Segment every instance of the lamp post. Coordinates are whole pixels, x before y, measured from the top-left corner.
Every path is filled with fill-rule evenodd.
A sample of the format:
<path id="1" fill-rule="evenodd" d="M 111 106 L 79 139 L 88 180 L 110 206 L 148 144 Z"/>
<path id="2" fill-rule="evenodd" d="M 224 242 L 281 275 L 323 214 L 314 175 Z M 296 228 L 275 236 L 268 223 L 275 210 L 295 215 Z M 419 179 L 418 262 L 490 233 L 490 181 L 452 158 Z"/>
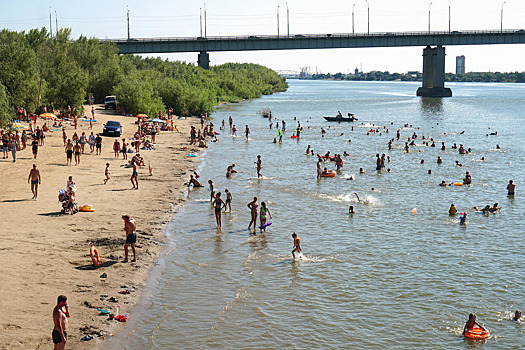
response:
<path id="1" fill-rule="evenodd" d="M 289 13 L 288 2 L 286 2 L 287 12 L 287 34 L 288 38 L 290 36 L 289 19 Z"/>
<path id="2" fill-rule="evenodd" d="M 506 2 L 507 1 L 503 1 L 501 8 L 501 32 L 503 32 L 503 9 Z"/>
<path id="3" fill-rule="evenodd" d="M 432 3 L 431 1 L 429 5 L 428 18 L 428 32 L 430 35 L 431 27 L 431 7 Z"/>
<path id="4" fill-rule="evenodd" d="M 356 33 L 354 31 L 354 18 L 355 2 L 352 7 L 352 34 Z"/>
<path id="5" fill-rule="evenodd" d="M 202 8 L 200 8 L 200 35 L 201 39 L 203 36 L 202 33 L 203 35 L 202 30 Z"/>
<path id="6" fill-rule="evenodd" d="M 207 35 L 207 21 L 206 10 L 206 6 L 204 2 L 204 36 L 206 39 Z"/>
<path id="7" fill-rule="evenodd" d="M 280 6 L 278 6 L 277 9 L 277 36 L 279 37 L 279 12 Z"/>
<path id="8" fill-rule="evenodd" d="M 367 19 L 368 27 L 367 32 L 369 36 L 370 33 L 370 12 L 369 1 L 367 0 L 365 0 L 367 4 Z"/>
<path id="9" fill-rule="evenodd" d="M 449 3 L 449 34 L 451 31 L 451 4 L 450 0 L 448 1 Z"/>

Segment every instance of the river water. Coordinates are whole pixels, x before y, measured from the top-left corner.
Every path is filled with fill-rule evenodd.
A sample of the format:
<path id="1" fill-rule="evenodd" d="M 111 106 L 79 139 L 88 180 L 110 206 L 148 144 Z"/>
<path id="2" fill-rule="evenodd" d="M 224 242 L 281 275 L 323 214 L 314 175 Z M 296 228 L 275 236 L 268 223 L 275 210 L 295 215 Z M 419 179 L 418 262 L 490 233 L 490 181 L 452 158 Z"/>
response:
<path id="1" fill-rule="evenodd" d="M 336 82 L 291 80 L 289 91 L 222 107 L 211 118 L 217 129 L 231 114 L 240 137 L 232 137 L 226 129 L 203 155 L 199 171 L 203 184 L 212 179 L 222 194 L 227 187 L 233 195 L 233 212 L 224 214 L 222 232 L 217 231 L 207 188 L 190 190 L 187 203 L 174 218 L 167 231 L 169 246 L 152 275 L 145 298 L 132 314 L 124 332 L 110 342 L 109 348 L 144 349 L 377 349 L 525 348 L 524 325 L 509 320 L 512 310 L 525 309 L 523 203 L 524 173 L 525 85 L 469 83 L 449 84 L 455 97 L 446 99 L 422 99 L 414 96 L 419 84 L 398 82 Z M 342 172 L 335 177 L 316 180 L 316 157 L 304 155 L 309 144 L 317 154 L 349 152 Z M 267 203 L 274 217 L 265 234 L 250 235 L 247 229 L 250 214 L 246 204 L 255 196 Z M 485 343 L 466 341 L 460 334 L 469 313 L 473 311 L 493 335 Z M 256 111 L 269 106 L 278 122 L 288 122 L 282 144 L 272 142 L 276 132 Z M 335 115 L 338 111 L 355 113 L 359 122 L 343 124 L 325 122 L 322 116 Z M 299 233 L 305 259 L 292 261 L 292 232 Z M 502 209 L 497 215 L 481 215 L 470 209 L 498 202 Z M 390 155 L 389 171 L 375 171 L 375 153 Z M 447 215 L 451 202 L 468 215 L 467 225 L 460 225 L 458 218 Z M 439 187 L 440 181 L 461 182 L 467 169 L 472 174 L 472 185 Z M 262 156 L 264 178 L 258 181 L 254 163 L 258 154 Z M 403 152 L 403 143 L 415 132 L 418 137 L 410 153 Z M 515 198 L 507 196 L 506 185 L 511 178 L 517 185 Z M 290 137 L 299 120 L 305 129 L 299 140 Z M 455 142 L 473 150 L 464 156 L 450 147 Z M 225 175 L 228 164 L 235 163 L 238 173 L 228 180 Z M 398 128 L 402 136 L 388 152 L 387 141 L 395 137 Z M 436 140 L 436 148 L 423 145 L 422 136 Z M 248 141 L 242 133 L 247 123 L 252 131 Z M 369 133 L 372 124 L 382 127 L 380 133 Z M 356 214 L 348 215 L 349 204 L 354 206 Z M 446 143 L 446 151 L 440 150 L 441 141 Z M 328 130 L 321 138 L 321 126 Z M 334 161 L 325 165 L 334 170 Z M 435 163 L 439 155 L 444 163 Z"/>

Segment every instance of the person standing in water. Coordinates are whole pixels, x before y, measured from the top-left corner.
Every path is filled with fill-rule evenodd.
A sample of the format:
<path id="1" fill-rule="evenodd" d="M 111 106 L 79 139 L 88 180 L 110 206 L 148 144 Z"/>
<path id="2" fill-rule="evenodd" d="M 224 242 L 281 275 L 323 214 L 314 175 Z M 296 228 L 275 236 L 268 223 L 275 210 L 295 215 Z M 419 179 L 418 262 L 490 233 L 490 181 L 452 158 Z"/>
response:
<path id="1" fill-rule="evenodd" d="M 454 204 L 451 204 L 451 205 L 448 212 L 450 216 L 452 216 L 456 215 L 457 211 L 457 210 Z"/>
<path id="2" fill-rule="evenodd" d="M 226 207 L 226 205 L 222 199 L 220 198 L 221 194 L 220 192 L 217 192 L 213 201 L 213 204 L 217 226 L 220 229 L 222 225 L 222 212 L 221 214 L 222 209 Z"/>
<path id="3" fill-rule="evenodd" d="M 249 139 L 250 131 L 250 130 L 248 126 L 249 125 L 246 125 L 245 130 L 245 135 L 247 140 Z"/>
<path id="4" fill-rule="evenodd" d="M 231 192 L 227 189 L 225 189 L 226 196 L 226 200 L 224 208 L 226 213 L 226 208 L 228 205 L 229 209 L 230 214 L 231 212 L 231 207 L 232 197 Z"/>
<path id="5" fill-rule="evenodd" d="M 318 158 L 317 167 L 317 179 L 320 179 L 322 176 L 322 162 L 321 158 Z"/>
<path id="6" fill-rule="evenodd" d="M 250 229 L 253 223 L 254 229 L 256 228 L 256 224 L 257 216 L 258 209 L 257 209 L 259 205 L 257 201 L 257 197 L 254 197 L 253 200 L 247 206 L 251 211 L 251 220 L 248 229 Z"/>
<path id="7" fill-rule="evenodd" d="M 270 211 L 265 202 L 263 202 L 261 203 L 260 214 L 260 226 L 262 226 L 266 224 L 267 220 L 267 216 L 268 214 L 271 220 L 272 218 L 272 216 Z M 262 227 L 261 231 L 266 229 Z"/>
<path id="8" fill-rule="evenodd" d="M 214 185 L 212 180 L 210 179 L 208 182 L 211 194 L 210 197 L 210 201 L 213 202 L 215 197 Z"/>
<path id="9" fill-rule="evenodd" d="M 509 182 L 507 186 L 508 194 L 508 196 L 514 196 L 515 192 L 515 183 L 514 185 L 513 180 L 509 180 Z"/>
<path id="10" fill-rule="evenodd" d="M 300 239 L 295 232 L 292 235 L 292 236 L 294 243 L 294 248 L 291 253 L 292 253 L 293 259 L 295 259 L 295 253 L 301 253 Z"/>
<path id="11" fill-rule="evenodd" d="M 261 173 L 260 172 L 262 167 L 262 163 L 261 156 L 259 155 L 257 155 L 257 161 L 255 162 L 257 171 L 257 176 L 258 178 L 262 178 L 263 177 Z"/>

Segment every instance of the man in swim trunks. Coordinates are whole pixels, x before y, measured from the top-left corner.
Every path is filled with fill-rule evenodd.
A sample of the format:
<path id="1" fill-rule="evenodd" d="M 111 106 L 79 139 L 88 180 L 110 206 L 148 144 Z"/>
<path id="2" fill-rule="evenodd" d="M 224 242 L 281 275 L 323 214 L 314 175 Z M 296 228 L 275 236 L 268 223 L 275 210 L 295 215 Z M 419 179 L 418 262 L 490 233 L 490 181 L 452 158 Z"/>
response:
<path id="1" fill-rule="evenodd" d="M 133 260 L 130 262 L 136 262 L 136 253 L 135 244 L 137 239 L 136 230 L 136 221 L 128 215 L 126 214 L 121 217 L 124 221 L 124 230 L 126 234 L 126 239 L 124 247 L 125 253 L 125 257 L 122 263 L 128 262 L 128 247 L 131 246 L 133 254 Z"/>
<path id="2" fill-rule="evenodd" d="M 39 170 L 37 168 L 36 164 L 33 164 L 32 170 L 31 168 L 28 178 L 28 181 L 31 185 L 31 190 L 33 194 L 33 195 L 32 199 L 37 200 L 38 192 L 38 185 L 41 184 L 41 178 Z"/>
<path id="3" fill-rule="evenodd" d="M 484 331 L 486 331 L 486 329 L 477 322 L 475 314 L 471 313 L 469 314 L 469 318 L 464 327 L 463 333 L 464 335 L 467 331 L 471 331 L 477 326 L 483 330 Z"/>
<path id="4" fill-rule="evenodd" d="M 68 139 L 65 148 L 65 152 L 67 156 L 67 164 L 70 165 L 72 161 L 73 149 L 73 144 L 72 144 L 70 139 Z"/>
<path id="5" fill-rule="evenodd" d="M 67 297 L 63 295 L 59 295 L 57 299 L 57 304 L 53 310 L 53 317 L 54 327 L 52 333 L 52 338 L 54 345 L 54 350 L 60 350 L 64 349 L 67 341 L 67 336 L 68 320 L 67 320 L 70 316 L 68 309 Z"/>
<path id="6" fill-rule="evenodd" d="M 292 255 L 295 260 L 295 252 L 301 253 L 300 239 L 295 232 L 292 235 L 292 237 L 294 241 L 294 248 L 292 251 Z"/>
<path id="7" fill-rule="evenodd" d="M 131 188 L 135 189 L 138 189 L 138 179 L 137 164 L 135 160 L 135 158 L 134 157 L 131 161 L 132 168 L 133 168 L 131 177 L 130 178 L 130 182 L 131 180 L 133 187 Z"/>
<path id="8" fill-rule="evenodd" d="M 228 189 L 225 189 L 226 196 L 226 200 L 224 208 L 226 213 L 226 208 L 227 206 L 229 207 L 229 211 L 231 214 L 231 208 L 232 196 Z"/>
<path id="9" fill-rule="evenodd" d="M 507 186 L 508 194 L 508 196 L 514 196 L 515 192 L 515 183 L 514 185 L 513 180 L 509 180 L 509 182 Z"/>

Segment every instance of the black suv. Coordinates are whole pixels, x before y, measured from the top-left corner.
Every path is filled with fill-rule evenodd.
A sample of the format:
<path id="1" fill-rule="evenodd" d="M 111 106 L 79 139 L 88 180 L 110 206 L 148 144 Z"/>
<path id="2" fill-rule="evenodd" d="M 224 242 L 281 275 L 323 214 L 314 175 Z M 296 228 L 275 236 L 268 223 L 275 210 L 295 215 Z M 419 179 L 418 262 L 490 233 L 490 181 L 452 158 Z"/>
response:
<path id="1" fill-rule="evenodd" d="M 114 109 L 116 110 L 118 102 L 116 98 L 116 96 L 106 96 L 105 99 L 105 108 L 106 110 L 110 109 Z"/>

